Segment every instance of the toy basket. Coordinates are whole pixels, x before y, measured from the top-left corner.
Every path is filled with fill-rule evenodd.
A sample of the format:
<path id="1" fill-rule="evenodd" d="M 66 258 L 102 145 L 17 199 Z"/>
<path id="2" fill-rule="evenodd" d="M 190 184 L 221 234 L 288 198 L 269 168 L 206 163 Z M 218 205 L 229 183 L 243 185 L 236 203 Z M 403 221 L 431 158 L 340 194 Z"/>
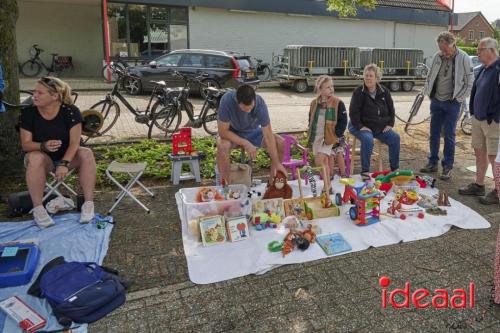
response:
<path id="1" fill-rule="evenodd" d="M 205 202 L 198 202 L 196 199 L 197 195 L 201 188 L 202 187 L 184 188 L 179 190 L 180 196 L 182 200 L 182 222 L 187 226 L 190 235 L 197 239 L 199 235 L 199 232 L 197 228 L 199 218 L 211 216 L 220 215 L 226 218 L 234 217 L 243 215 L 245 216 L 249 216 L 251 212 L 251 207 L 247 197 L 248 189 L 245 185 L 239 184 L 228 185 L 229 191 L 238 191 L 240 194 L 240 199 L 217 200 Z M 214 189 L 223 194 L 223 188 L 220 186 L 209 186 L 204 188 Z"/>

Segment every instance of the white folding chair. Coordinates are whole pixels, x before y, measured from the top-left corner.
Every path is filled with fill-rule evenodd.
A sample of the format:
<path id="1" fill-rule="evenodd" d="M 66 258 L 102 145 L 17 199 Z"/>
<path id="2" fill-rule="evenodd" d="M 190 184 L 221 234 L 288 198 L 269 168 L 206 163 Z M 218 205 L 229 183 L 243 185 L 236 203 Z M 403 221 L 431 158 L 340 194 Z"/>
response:
<path id="1" fill-rule="evenodd" d="M 134 195 L 130 190 L 136 183 L 141 187 L 152 197 L 154 197 L 154 193 L 149 190 L 146 186 L 139 181 L 147 165 L 146 163 L 122 163 L 114 161 L 107 167 L 106 172 L 107 177 L 121 189 L 121 191 L 117 196 L 115 202 L 112 206 L 108 211 L 110 215 L 112 211 L 127 194 L 130 197 L 144 209 L 148 213 L 151 211 L 139 200 Z M 124 186 L 113 177 L 113 173 L 126 173 L 131 178 L 125 186 Z"/>
<path id="2" fill-rule="evenodd" d="M 72 169 L 68 171 L 66 176 L 63 180 L 59 181 L 55 178 L 55 173 L 51 171 L 49 174 L 52 178 L 52 181 L 47 181 L 45 185 L 47 192 L 43 197 L 42 202 L 44 202 L 53 193 L 62 198 L 66 204 L 75 209 L 74 201 L 70 200 L 60 193 L 58 189 L 59 186 L 62 186 L 68 190 L 72 195 L 77 196 L 77 194 L 69 185 L 64 182 L 65 179 L 71 175 L 72 175 L 75 170 L 76 169 Z"/>

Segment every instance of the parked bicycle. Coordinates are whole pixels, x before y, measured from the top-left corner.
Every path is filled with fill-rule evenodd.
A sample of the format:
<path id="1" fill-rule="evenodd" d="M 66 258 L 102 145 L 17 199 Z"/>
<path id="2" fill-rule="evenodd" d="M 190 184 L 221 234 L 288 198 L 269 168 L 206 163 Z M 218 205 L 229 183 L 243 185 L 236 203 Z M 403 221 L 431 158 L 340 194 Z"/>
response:
<path id="1" fill-rule="evenodd" d="M 130 66 L 129 65 L 119 54 L 114 57 L 115 58 L 111 61 L 109 67 L 107 63 L 103 65 L 102 71 L 102 75 L 104 79 L 110 82 L 115 82 L 118 78 L 118 76 L 114 70 L 114 68 L 118 68 L 119 69 L 123 72 L 125 72 L 126 68 Z M 109 69 L 109 74 L 110 76 L 108 80 L 108 67 Z"/>
<path id="2" fill-rule="evenodd" d="M 257 75 L 260 81 L 267 81 L 272 80 L 277 78 L 280 73 L 284 72 L 286 67 L 284 63 L 284 57 L 280 55 L 273 55 L 272 64 L 265 62 L 261 59 L 256 59 L 257 63 Z"/>
<path id="3" fill-rule="evenodd" d="M 471 135 L 472 133 L 472 118 L 467 104 L 467 100 L 466 100 L 462 103 L 459 118 L 459 119 L 462 118 L 460 125 L 462 132 L 467 135 Z"/>
<path id="4" fill-rule="evenodd" d="M 138 108 L 134 108 L 120 92 L 119 89 L 123 81 L 128 75 L 116 67 L 112 69 L 114 70 L 118 77 L 111 92 L 107 93 L 103 100 L 93 105 L 90 109 L 98 111 L 103 116 L 103 123 L 101 128 L 88 138 L 101 136 L 110 130 L 115 124 L 120 115 L 120 107 L 116 100 L 117 99 L 122 102 L 128 111 L 135 115 L 135 121 L 148 126 L 152 125 L 155 118 L 158 123 L 161 119 L 161 117 L 156 117 L 157 110 L 161 110 L 167 91 L 166 85 L 164 81 L 150 81 L 154 84 L 154 88 L 150 96 L 148 104 L 145 110 L 139 110 Z"/>
<path id="5" fill-rule="evenodd" d="M 30 49 L 31 58 L 22 64 L 20 66 L 20 70 L 23 75 L 27 77 L 35 77 L 39 75 L 43 68 L 47 71 L 47 75 L 54 73 L 57 77 L 65 70 L 73 69 L 72 56 L 60 56 L 56 53 L 51 53 L 52 57 L 50 66 L 48 66 L 44 63 L 40 57 L 40 54 L 45 51 L 39 48 L 38 44 L 34 44 Z"/>
<path id="6" fill-rule="evenodd" d="M 188 100 L 190 88 L 193 84 L 200 85 L 204 85 L 201 81 L 205 78 L 205 74 L 195 77 L 185 75 L 174 71 L 174 75 L 182 77 L 185 83 L 184 87 L 177 90 L 172 90 L 166 97 L 165 107 L 156 114 L 157 119 L 154 120 L 156 126 L 163 128 L 167 138 L 177 131 L 182 120 L 182 110 L 186 111 L 189 119 L 187 126 L 194 128 L 199 128 L 203 127 L 206 132 L 211 135 L 215 135 L 218 131 L 217 126 L 217 117 L 219 104 L 222 97 L 229 89 L 224 88 L 220 89 L 210 86 L 205 86 L 204 92 L 205 98 L 204 103 L 198 115 L 194 115 L 193 104 Z M 152 134 L 152 125 L 147 136 L 150 138 Z"/>

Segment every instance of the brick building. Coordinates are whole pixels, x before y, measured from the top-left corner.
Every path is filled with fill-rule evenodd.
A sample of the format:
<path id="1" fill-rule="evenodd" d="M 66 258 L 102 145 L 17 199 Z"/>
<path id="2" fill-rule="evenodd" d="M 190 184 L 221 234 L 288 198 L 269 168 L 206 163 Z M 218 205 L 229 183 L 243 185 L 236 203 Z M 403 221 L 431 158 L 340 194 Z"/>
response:
<path id="1" fill-rule="evenodd" d="M 477 43 L 481 39 L 485 37 L 493 37 L 494 29 L 491 25 L 486 19 L 481 12 L 471 12 L 467 13 L 456 13 L 457 21 L 453 26 L 452 32 L 460 37 L 464 41 L 467 46 L 471 46 L 473 43 Z"/>

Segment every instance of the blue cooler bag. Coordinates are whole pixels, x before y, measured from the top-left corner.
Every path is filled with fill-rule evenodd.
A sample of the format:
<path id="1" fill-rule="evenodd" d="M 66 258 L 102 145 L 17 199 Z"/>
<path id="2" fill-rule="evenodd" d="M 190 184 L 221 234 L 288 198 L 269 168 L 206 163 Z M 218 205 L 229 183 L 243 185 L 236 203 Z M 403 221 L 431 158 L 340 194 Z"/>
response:
<path id="1" fill-rule="evenodd" d="M 117 272 L 90 262 L 66 262 L 63 257 L 58 257 L 47 264 L 40 274 L 37 280 L 31 287 L 28 293 L 38 297 L 44 297 L 48 300 L 59 323 L 64 326 L 70 326 L 71 322 L 82 323 L 91 323 L 100 319 L 120 306 L 125 302 L 125 294 L 128 284 L 118 277 Z"/>

